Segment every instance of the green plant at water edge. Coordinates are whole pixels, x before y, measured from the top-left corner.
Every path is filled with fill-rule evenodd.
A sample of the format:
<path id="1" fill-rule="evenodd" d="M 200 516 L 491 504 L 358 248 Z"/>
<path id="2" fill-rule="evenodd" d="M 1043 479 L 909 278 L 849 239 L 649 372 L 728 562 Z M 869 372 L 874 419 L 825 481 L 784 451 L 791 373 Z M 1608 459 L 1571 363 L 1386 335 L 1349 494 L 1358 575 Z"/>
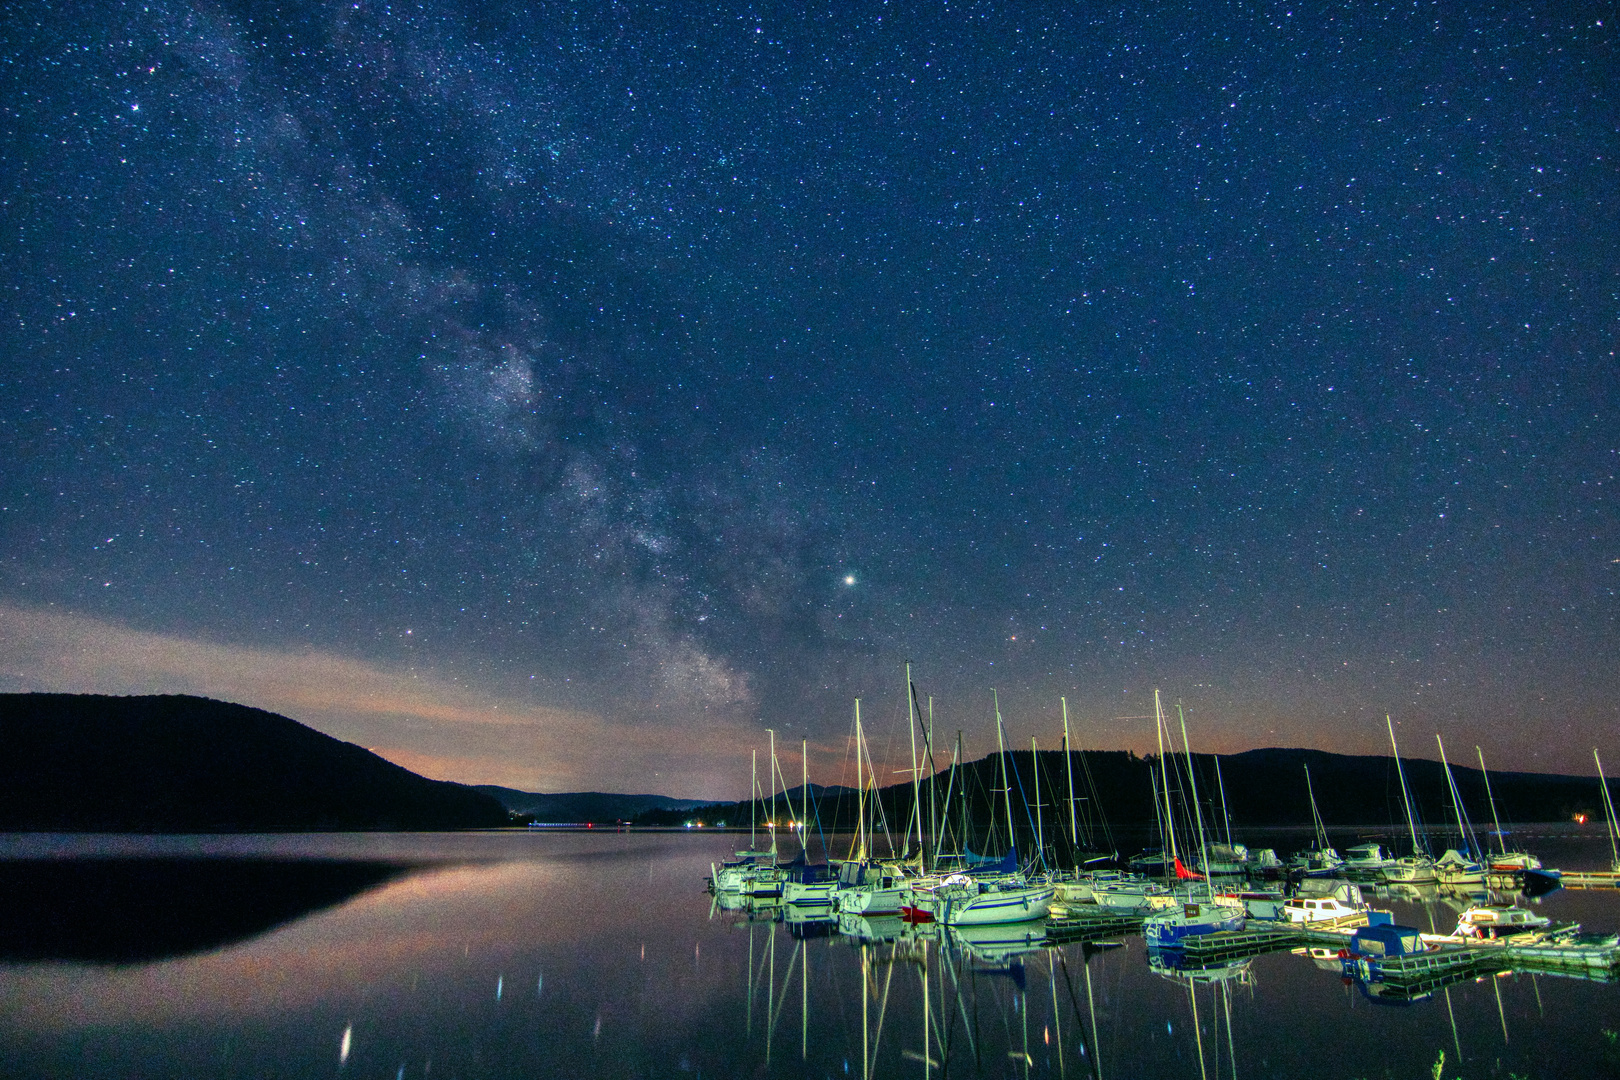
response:
<path id="1" fill-rule="evenodd" d="M 1603 1041 L 1603 1056 L 1605 1063 L 1613 1069 L 1620 1070 L 1620 1031 L 1606 1028 L 1601 1030 L 1600 1034 Z"/>

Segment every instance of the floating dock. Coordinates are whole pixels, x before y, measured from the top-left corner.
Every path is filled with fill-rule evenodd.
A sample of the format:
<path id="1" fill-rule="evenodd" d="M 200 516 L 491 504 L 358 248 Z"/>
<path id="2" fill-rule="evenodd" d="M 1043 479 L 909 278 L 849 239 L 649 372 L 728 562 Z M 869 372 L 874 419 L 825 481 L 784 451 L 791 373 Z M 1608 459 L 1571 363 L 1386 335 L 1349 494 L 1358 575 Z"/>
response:
<path id="1" fill-rule="evenodd" d="M 1561 871 L 1558 883 L 1563 887 L 1569 889 L 1620 889 L 1620 872 L 1610 871 Z"/>
<path id="2" fill-rule="evenodd" d="M 1079 941 L 1091 941 L 1123 934 L 1141 932 L 1144 916 L 1114 913 L 1095 910 L 1077 913 L 1071 907 L 1070 914 L 1062 918 L 1051 918 L 1046 925 L 1046 941 L 1050 944 L 1063 944 Z"/>

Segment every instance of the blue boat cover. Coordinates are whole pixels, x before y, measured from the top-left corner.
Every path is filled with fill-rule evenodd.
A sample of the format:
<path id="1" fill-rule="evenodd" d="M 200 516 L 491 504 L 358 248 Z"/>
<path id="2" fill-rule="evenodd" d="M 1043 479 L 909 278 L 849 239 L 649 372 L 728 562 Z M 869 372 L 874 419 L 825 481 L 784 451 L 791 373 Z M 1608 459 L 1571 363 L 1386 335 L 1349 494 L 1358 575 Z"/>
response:
<path id="1" fill-rule="evenodd" d="M 1349 951 L 1372 957 L 1396 956 L 1425 951 L 1426 947 L 1421 938 L 1421 932 L 1416 928 L 1391 924 L 1361 927 L 1351 937 Z"/>

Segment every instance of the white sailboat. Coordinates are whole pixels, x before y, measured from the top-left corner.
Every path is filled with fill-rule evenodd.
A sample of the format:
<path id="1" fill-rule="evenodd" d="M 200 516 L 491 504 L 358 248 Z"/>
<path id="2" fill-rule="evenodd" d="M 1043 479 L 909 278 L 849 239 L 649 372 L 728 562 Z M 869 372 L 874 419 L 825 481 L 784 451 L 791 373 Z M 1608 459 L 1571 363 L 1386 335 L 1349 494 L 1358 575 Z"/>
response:
<path id="1" fill-rule="evenodd" d="M 1384 868 L 1385 879 L 1390 882 L 1410 885 L 1431 884 L 1437 881 L 1434 861 L 1418 837 L 1409 792 L 1407 787 L 1390 716 L 1386 713 L 1386 720 L 1400 784 L 1413 850 L 1413 855 L 1391 860 Z"/>
<path id="2" fill-rule="evenodd" d="M 1461 802 L 1460 794 L 1449 766 L 1442 739 L 1437 732 L 1436 737 L 1444 773 L 1452 800 L 1459 833 L 1463 849 L 1448 849 L 1435 861 L 1435 873 L 1440 884 L 1450 886 L 1465 886 L 1484 885 L 1485 868 L 1475 855 L 1479 847 Z"/>
<path id="3" fill-rule="evenodd" d="M 1325 877 L 1338 875 L 1344 867 L 1344 860 L 1330 844 L 1315 798 L 1308 765 L 1304 767 L 1315 835 L 1312 846 L 1296 854 L 1290 861 L 1291 870 L 1306 877 Z"/>
<path id="4" fill-rule="evenodd" d="M 1481 748 L 1476 744 L 1476 752 L 1487 794 L 1498 851 L 1493 855 L 1481 851 L 1481 856 L 1485 858 L 1490 872 L 1496 875 L 1511 875 L 1520 880 L 1528 873 L 1533 873 L 1552 881 L 1557 880 L 1557 871 L 1545 871 L 1539 858 L 1526 852 L 1507 850 L 1506 835 L 1502 827 Z"/>
<path id="5" fill-rule="evenodd" d="M 1194 880 L 1181 905 L 1148 917 L 1143 924 L 1143 936 L 1150 949 L 1178 949 L 1186 937 L 1222 931 L 1243 929 L 1246 921 L 1246 910 L 1242 900 L 1226 895 L 1217 895 L 1206 876 L 1193 875 Z M 1201 811 L 1198 803 L 1196 778 L 1183 714 L 1178 706 L 1188 774 L 1190 807 L 1198 835 L 1200 864 L 1208 865 L 1208 853 Z M 1159 693 L 1155 690 L 1155 721 L 1159 733 L 1162 764 L 1164 721 Z M 1168 786 L 1166 773 L 1166 818 L 1173 844 L 1173 823 L 1169 815 Z"/>

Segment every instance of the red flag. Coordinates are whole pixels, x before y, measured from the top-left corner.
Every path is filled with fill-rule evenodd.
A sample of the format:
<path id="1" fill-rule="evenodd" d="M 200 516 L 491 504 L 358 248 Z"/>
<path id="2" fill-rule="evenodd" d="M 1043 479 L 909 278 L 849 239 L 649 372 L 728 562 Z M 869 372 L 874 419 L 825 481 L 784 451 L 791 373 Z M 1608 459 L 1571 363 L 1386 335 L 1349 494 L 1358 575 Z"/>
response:
<path id="1" fill-rule="evenodd" d="M 1174 866 L 1177 878 L 1181 880 L 1188 880 L 1201 881 L 1205 880 L 1204 875 L 1195 872 L 1185 867 L 1178 856 L 1174 859 Z"/>

